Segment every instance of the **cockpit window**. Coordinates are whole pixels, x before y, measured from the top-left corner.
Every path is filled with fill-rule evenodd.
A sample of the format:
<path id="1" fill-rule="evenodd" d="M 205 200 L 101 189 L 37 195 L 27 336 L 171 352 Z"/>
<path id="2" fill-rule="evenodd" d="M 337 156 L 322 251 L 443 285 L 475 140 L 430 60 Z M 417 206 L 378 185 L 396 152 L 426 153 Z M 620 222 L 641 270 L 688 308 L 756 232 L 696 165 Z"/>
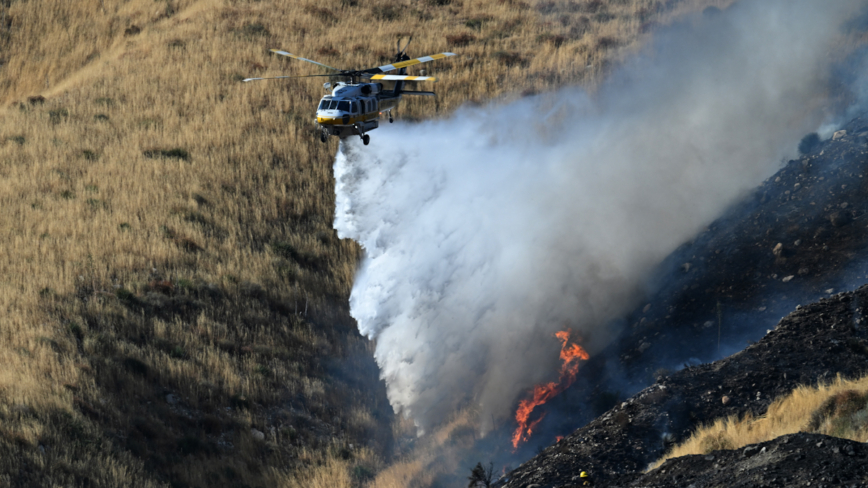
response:
<path id="1" fill-rule="evenodd" d="M 328 107 L 330 100 L 324 99 L 323 99 L 320 104 L 318 108 L 318 110 L 326 110 Z"/>
<path id="2" fill-rule="evenodd" d="M 358 105 L 359 107 L 358 102 L 353 102 L 351 103 L 352 107 L 352 113 L 357 113 L 359 112 Z"/>
<path id="3" fill-rule="evenodd" d="M 350 107 L 348 101 L 340 101 L 338 104 L 337 109 L 344 112 L 349 112 Z"/>

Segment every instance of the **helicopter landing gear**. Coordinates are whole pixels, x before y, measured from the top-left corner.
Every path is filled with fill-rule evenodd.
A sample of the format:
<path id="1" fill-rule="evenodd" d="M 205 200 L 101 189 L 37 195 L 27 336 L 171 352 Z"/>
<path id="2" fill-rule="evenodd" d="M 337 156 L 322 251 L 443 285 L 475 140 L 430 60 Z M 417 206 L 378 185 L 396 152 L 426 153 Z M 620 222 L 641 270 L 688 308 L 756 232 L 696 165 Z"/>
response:
<path id="1" fill-rule="evenodd" d="M 370 136 L 366 134 L 362 136 L 362 139 L 363 143 L 366 147 L 369 144 L 370 140 Z"/>
<path id="2" fill-rule="evenodd" d="M 393 123 L 394 121 L 391 110 L 388 112 L 389 118 L 389 123 Z"/>
<path id="3" fill-rule="evenodd" d="M 320 138 L 321 142 L 326 143 L 328 140 L 329 135 L 326 129 L 324 128 L 322 128 L 320 132 Z"/>

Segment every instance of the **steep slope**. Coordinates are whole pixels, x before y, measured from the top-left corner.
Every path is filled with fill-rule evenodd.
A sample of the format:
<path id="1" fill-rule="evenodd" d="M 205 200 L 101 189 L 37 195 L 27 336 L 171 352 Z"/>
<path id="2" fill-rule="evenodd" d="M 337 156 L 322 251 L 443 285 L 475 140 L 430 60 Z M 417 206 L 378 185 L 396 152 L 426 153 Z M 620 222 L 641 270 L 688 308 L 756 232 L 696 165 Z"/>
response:
<path id="1" fill-rule="evenodd" d="M 868 451 L 863 443 L 823 435 L 799 433 L 785 436 L 737 450 L 717 451 L 707 455 L 682 457 L 669 462 L 664 467 L 634 481 L 630 486 L 642 486 L 651 488 L 677 486 L 691 486 L 698 488 L 723 486 L 732 487 L 778 487 L 805 486 L 832 487 L 855 487 L 864 486 L 868 475 Z"/>
<path id="2" fill-rule="evenodd" d="M 334 183 L 330 170 L 335 145 L 321 145 L 311 134 L 310 114 L 322 90 L 303 80 L 277 84 L 240 85 L 244 75 L 311 74 L 309 67 L 267 55 L 267 48 L 284 47 L 334 65 L 365 66 L 389 60 L 395 39 L 414 33 L 414 55 L 456 49 L 461 58 L 429 68 L 442 77 L 439 100 L 409 100 L 398 116 L 409 119 L 434 116 L 466 102 L 578 82 L 592 83 L 621 48 L 633 46 L 650 22 L 665 21 L 677 2 L 638 0 L 623 2 L 363 2 L 334 0 L 305 6 L 292 2 L 225 0 L 93 0 L 76 2 L 53 0 L 38 2 L 13 1 L 2 4 L 0 82 L 5 107 L 0 125 L 0 244 L 0 306 L 4 310 L 0 342 L 0 481 L 12 485 L 166 486 L 323 484 L 348 486 L 364 482 L 390 452 L 393 417 L 369 349 L 347 312 L 347 298 L 361 249 L 333 232 Z"/>
<path id="3" fill-rule="evenodd" d="M 854 292 L 842 293 L 799 309 L 786 317 L 757 343 L 728 358 L 708 364 L 687 368 L 665 377 L 571 434 L 510 474 L 503 486 L 518 487 L 536 483 L 541 487 L 571 485 L 582 470 L 592 472 L 599 486 L 620 486 L 628 484 L 641 475 L 648 464 L 660 457 L 669 445 L 686 439 L 698 425 L 726 416 L 762 415 L 773 400 L 800 385 L 832 380 L 836 376 L 857 377 L 867 373 L 868 332 L 863 325 L 863 305 L 868 299 L 868 286 Z M 662 474 L 654 474 L 659 480 Z"/>
<path id="4" fill-rule="evenodd" d="M 808 303 L 842 289 L 854 288 L 868 280 L 864 250 L 867 238 L 861 220 L 867 208 L 864 194 L 868 125 L 861 115 L 841 126 L 838 138 L 818 142 L 799 159 L 791 161 L 689 243 L 684 244 L 659 267 L 640 306 L 623 319 L 621 337 L 584 366 L 574 387 L 552 403 L 550 416 L 539 426 L 541 434 L 551 439 L 582 425 L 672 370 L 717 359 L 737 351 L 759 339 L 798 304 Z"/>
<path id="5" fill-rule="evenodd" d="M 801 159 L 789 161 L 780 171 L 661 265 L 647 302 L 629 316 L 621 338 L 604 353 L 588 361 L 579 383 L 553 404 L 556 421 L 543 425 L 543 433 L 568 429 L 571 422 L 585 425 L 512 473 L 506 487 L 532 483 L 568 484 L 579 470 L 593 470 L 604 482 L 617 484 L 634 478 L 670 445 L 684 440 L 698 425 L 731 415 L 762 414 L 772 400 L 798 385 L 833 380 L 838 372 L 849 378 L 864 374 L 864 335 L 861 315 L 866 289 L 825 298 L 837 290 L 866 282 L 865 254 L 866 234 L 862 221 L 868 202 L 865 198 L 865 164 L 868 153 L 868 124 L 862 115 L 841 126 L 832 139 L 821 141 L 806 136 Z M 749 347 L 741 353 L 704 365 L 699 358 L 713 358 L 739 347 L 747 339 Z M 663 483 L 661 475 L 655 474 L 648 480 Z M 799 308 L 778 323 L 778 316 Z M 813 306 L 797 307 L 819 299 Z M 665 368 L 682 369 L 675 374 Z"/>

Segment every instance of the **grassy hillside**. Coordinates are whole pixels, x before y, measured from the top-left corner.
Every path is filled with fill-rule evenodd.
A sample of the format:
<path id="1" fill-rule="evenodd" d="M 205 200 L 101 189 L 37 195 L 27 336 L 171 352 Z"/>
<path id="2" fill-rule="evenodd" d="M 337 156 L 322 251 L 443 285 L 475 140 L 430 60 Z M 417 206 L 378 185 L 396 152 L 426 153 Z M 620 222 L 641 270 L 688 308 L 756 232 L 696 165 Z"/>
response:
<path id="1" fill-rule="evenodd" d="M 781 436 L 801 432 L 817 433 L 862 442 L 868 441 L 868 376 L 851 381 L 838 377 L 834 382 L 812 386 L 801 386 L 790 394 L 776 400 L 770 405 L 766 414 L 758 418 L 751 417 L 739 418 L 734 417 L 718 419 L 710 425 L 698 429 L 690 439 L 675 447 L 651 467 L 655 469 L 669 459 L 694 454 L 707 454 L 715 450 L 726 449 L 736 449 L 774 439 Z"/>
<path id="2" fill-rule="evenodd" d="M 425 67 L 440 78 L 438 99 L 410 99 L 397 111 L 398 118 L 436 117 L 470 101 L 525 94 L 571 83 L 592 84 L 619 53 L 639 43 L 642 31 L 679 13 L 665 0 L 479 1 L 443 0 L 280 2 L 272 0 L 5 0 L 0 8 L 0 254 L 0 484 L 18 486 L 206 486 L 351 486 L 366 483 L 391 452 L 394 419 L 366 340 L 358 336 L 346 306 L 360 250 L 355 243 L 339 240 L 332 228 L 335 189 L 330 167 L 338 142 L 319 143 L 312 129 L 313 110 L 322 92 L 319 82 L 306 80 L 241 84 L 242 77 L 318 73 L 316 66 L 267 55 L 276 46 L 338 67 L 367 67 L 391 60 L 397 38 L 413 34 L 412 56 L 451 50 L 460 55 Z M 676 8 L 729 3 L 695 0 Z"/>

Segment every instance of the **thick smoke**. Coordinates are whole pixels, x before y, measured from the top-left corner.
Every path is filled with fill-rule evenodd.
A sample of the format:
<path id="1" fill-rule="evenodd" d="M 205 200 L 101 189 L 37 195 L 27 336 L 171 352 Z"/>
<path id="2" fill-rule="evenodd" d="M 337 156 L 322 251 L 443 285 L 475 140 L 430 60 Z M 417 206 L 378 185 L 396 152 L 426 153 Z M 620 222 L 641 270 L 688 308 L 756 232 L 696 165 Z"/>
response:
<path id="1" fill-rule="evenodd" d="M 569 328 L 591 354 L 605 346 L 617 331 L 606 325 L 636 304 L 650 269 L 745 193 L 775 171 L 785 156 L 792 156 L 800 138 L 821 123 L 829 54 L 838 38 L 839 27 L 864 1 L 773 0 L 740 3 L 717 15 L 698 15 L 659 34 L 645 53 L 616 72 L 605 86 L 592 96 L 575 87 L 505 105 L 460 110 L 448 120 L 389 126 L 374 133 L 370 147 L 363 147 L 355 140 L 343 143 L 335 163 L 338 233 L 361 242 L 366 254 L 352 292 L 351 309 L 362 333 L 376 340 L 376 355 L 393 406 L 416 420 L 422 428 L 438 424 L 459 408 L 476 404 L 487 422 L 500 422 L 510 415 L 518 398 L 533 384 L 556 379 L 560 344 L 552 334 Z"/>

